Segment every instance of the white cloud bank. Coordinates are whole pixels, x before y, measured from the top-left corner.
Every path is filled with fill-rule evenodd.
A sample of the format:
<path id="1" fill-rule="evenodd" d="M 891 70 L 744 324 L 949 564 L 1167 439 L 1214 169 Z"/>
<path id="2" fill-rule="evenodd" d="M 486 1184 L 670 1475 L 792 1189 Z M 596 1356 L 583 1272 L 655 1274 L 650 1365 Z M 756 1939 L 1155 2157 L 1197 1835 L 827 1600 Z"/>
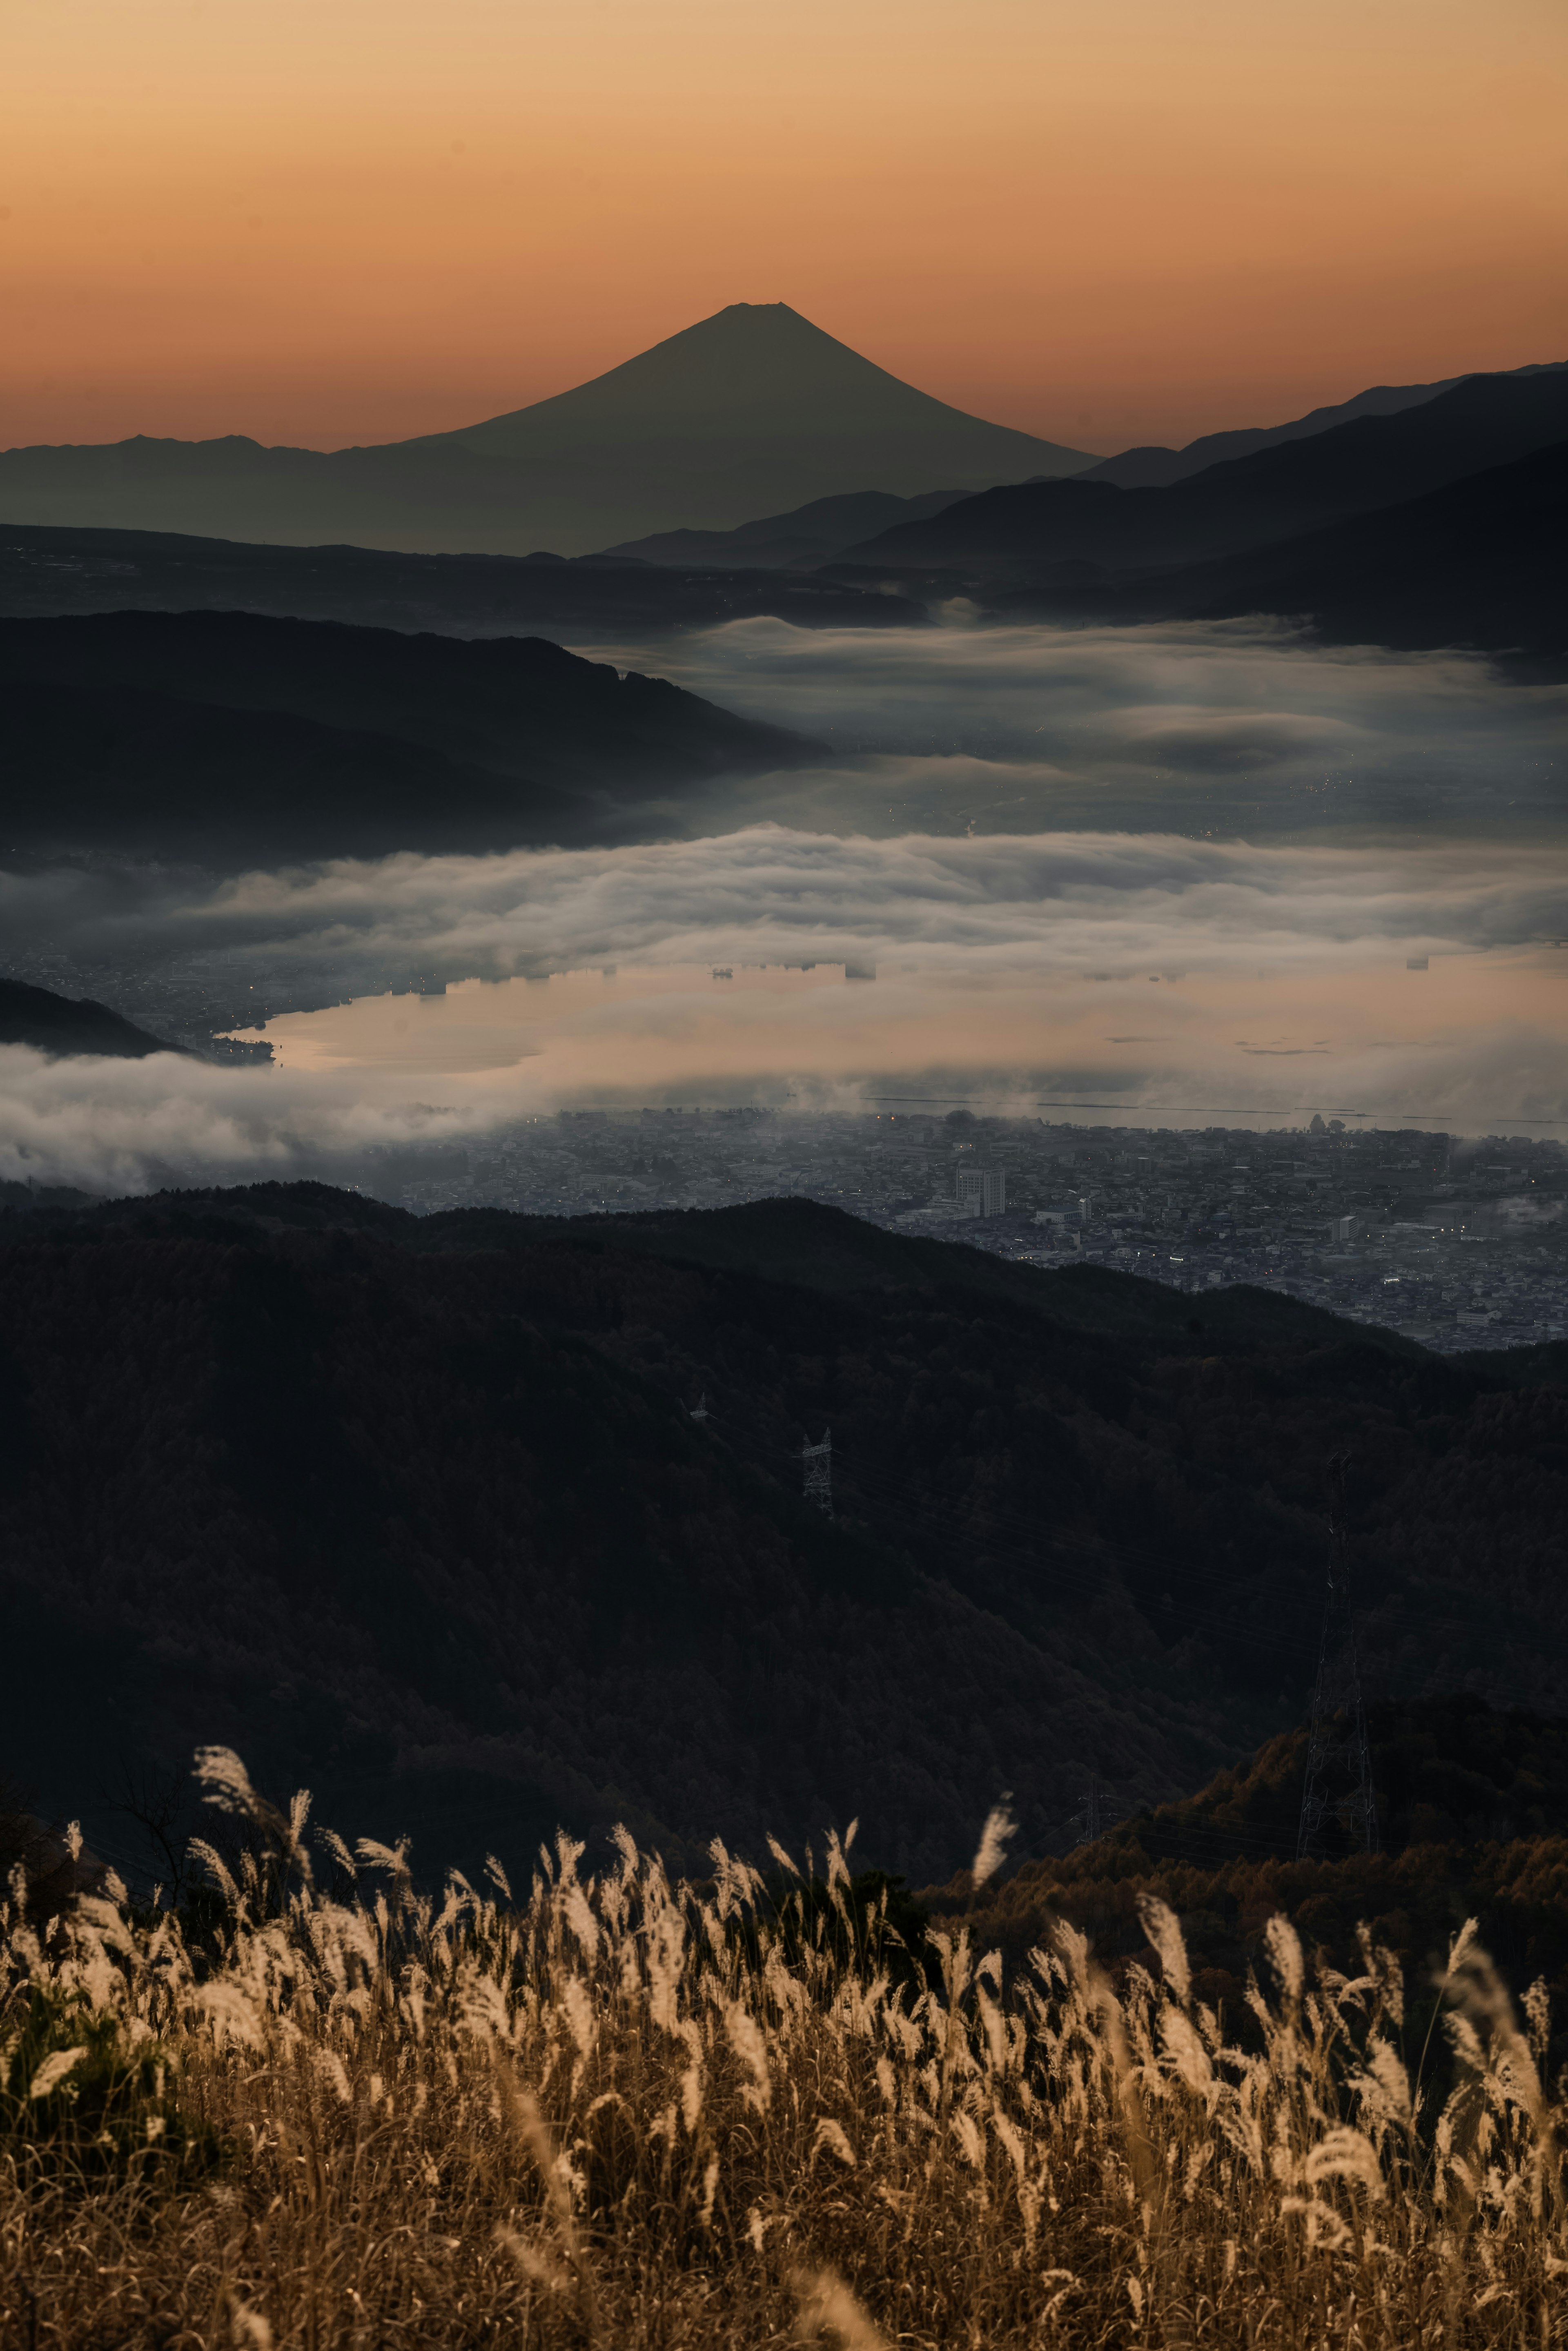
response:
<path id="1" fill-rule="evenodd" d="M 483 1106 L 442 1107 L 408 1102 L 404 1084 L 378 1094 L 359 1077 L 336 1084 L 266 1068 L 225 1068 L 171 1052 L 135 1059 L 81 1057 L 52 1059 L 23 1046 L 0 1046 L 0 1176 L 43 1186 L 66 1185 L 116 1195 L 207 1180 L 259 1180 L 330 1171 L 378 1146 L 446 1139 L 486 1123 Z"/>
<path id="2" fill-rule="evenodd" d="M 1401 850 L 1227 843 L 1127 834 L 840 839 L 767 824 L 703 841 L 632 849 L 357 862 L 262 875 L 97 915 L 127 948 L 179 939 L 210 971 L 329 969 L 354 1002 L 270 1023 L 282 1068 L 231 1071 L 180 1061 L 48 1063 L 16 1050 L 0 1058 L 0 1172 L 119 1189 L 200 1176 L 343 1171 L 356 1153 L 582 1102 L 807 1099 L 852 1104 L 897 1092 L 983 1093 L 1021 1108 L 1067 1098 L 1117 1102 L 1129 1120 L 1174 1109 L 1268 1121 L 1312 1104 L 1473 1131 L 1568 1117 L 1568 967 L 1560 863 L 1519 845 L 1431 842 Z M 497 982 L 421 998 L 381 993 L 395 970 Z M 877 974 L 875 986 L 845 986 L 844 967 Z"/>
<path id="3" fill-rule="evenodd" d="M 1563 687 L 1508 684 L 1469 657 L 1318 650 L 1271 627 L 811 632 L 758 621 L 618 654 L 742 709 L 828 737 L 831 765 L 699 789 L 661 810 L 670 838 L 653 846 L 341 862 L 224 882 L 152 868 L 0 874 L 0 925 L 13 959 L 75 956 L 110 1001 L 114 972 L 162 965 L 223 1000 L 378 998 L 272 1023 L 283 1068 L 226 1071 L 186 1062 L 58 1063 L 0 1056 L 0 1170 L 116 1189 L 200 1174 L 328 1172 L 371 1146 L 584 1100 L 862 1099 L 885 1092 L 984 1092 L 1018 1102 L 1094 1094 L 1151 1119 L 1174 1103 L 1281 1116 L 1302 1101 L 1474 1130 L 1568 1116 L 1567 931 Z M 390 987 L 476 977 L 504 984 L 459 996 L 384 998 Z M 878 973 L 874 988 L 825 984 L 845 964 Z"/>
<path id="4" fill-rule="evenodd" d="M 253 959 L 420 960 L 456 976 L 541 973 L 632 958 L 653 965 L 882 958 L 911 953 L 948 970 L 1028 966 L 1061 973 L 1176 964 L 1218 969 L 1289 960 L 1304 967 L 1380 952 L 1457 954 L 1554 938 L 1567 922 L 1563 864 L 1521 845 L 1441 841 L 1367 849 L 1197 841 L 1177 836 L 1094 834 L 841 839 L 767 824 L 696 841 L 611 850 L 524 852 L 482 858 L 398 858 L 243 877 L 188 901 L 119 916 L 131 946 L 151 924 L 167 943 Z"/>
<path id="5" fill-rule="evenodd" d="M 810 772 L 725 789 L 726 804 L 840 829 L 844 810 L 853 830 L 1030 830 L 1083 824 L 1277 834 L 1391 823 L 1404 827 L 1517 825 L 1527 811 L 1560 826 L 1568 800 L 1568 685 L 1506 680 L 1479 656 L 1315 646 L 1285 626 L 1250 622 L 1115 630 L 985 626 L 905 632 L 807 631 L 763 619 L 615 653 L 623 665 L 654 669 L 728 706 L 826 738 L 843 763 L 832 779 Z M 699 804 L 704 829 L 714 827 L 716 796 Z"/>

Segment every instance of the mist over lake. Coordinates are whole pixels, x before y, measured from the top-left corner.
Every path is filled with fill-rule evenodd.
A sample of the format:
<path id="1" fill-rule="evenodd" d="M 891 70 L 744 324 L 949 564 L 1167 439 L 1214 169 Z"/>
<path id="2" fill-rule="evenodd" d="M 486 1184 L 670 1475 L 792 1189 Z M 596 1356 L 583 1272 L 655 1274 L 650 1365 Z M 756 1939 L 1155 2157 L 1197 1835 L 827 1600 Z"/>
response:
<path id="1" fill-rule="evenodd" d="M 35 1071 L 0 1098 L 0 1155 L 57 1180 L 136 1181 L 154 1163 L 232 1167 L 257 1148 L 278 1169 L 348 1147 L 359 1130 L 425 1132 L 436 1078 L 444 1133 L 567 1106 L 667 1101 L 866 1103 L 893 1092 L 973 1095 L 1020 1111 L 1077 1100 L 1134 1118 L 1289 1119 L 1315 1106 L 1468 1129 L 1568 1118 L 1563 724 L 1568 688 L 1506 675 L 1478 656 L 1331 650 L 1267 623 L 1112 631 L 983 626 L 955 616 L 925 632 L 808 631 L 762 620 L 615 652 L 615 659 L 831 746 L 819 763 L 650 797 L 642 844 L 319 862 L 218 878 L 120 861 L 7 874 L 0 883 L 10 936 L 65 946 L 85 967 L 162 963 L 244 995 L 258 985 L 298 1004 L 261 1029 L 278 1068 Z"/>

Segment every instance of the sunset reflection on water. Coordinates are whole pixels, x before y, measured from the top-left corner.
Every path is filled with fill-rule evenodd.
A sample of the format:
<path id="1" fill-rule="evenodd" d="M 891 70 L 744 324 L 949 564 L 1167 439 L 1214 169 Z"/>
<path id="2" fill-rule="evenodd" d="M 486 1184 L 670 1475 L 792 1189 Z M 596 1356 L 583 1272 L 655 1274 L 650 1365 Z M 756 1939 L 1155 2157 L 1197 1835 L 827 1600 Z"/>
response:
<path id="1" fill-rule="evenodd" d="M 1262 1118 L 1320 1106 L 1459 1124 L 1559 1113 L 1568 1029 L 1568 954 L 1543 948 L 1436 958 L 1421 970 L 1395 956 L 1305 974 L 1300 968 L 1097 977 L 1033 970 L 962 972 L 909 962 L 876 969 L 823 962 L 803 968 L 695 966 L 570 971 L 543 979 L 463 980 L 440 994 L 382 994 L 271 1021 L 265 1031 L 281 1065 L 296 1075 L 381 1089 L 437 1076 L 476 1114 L 590 1105 L 795 1102 L 852 1107 L 901 1094 L 982 1099 L 1023 1111 L 1042 1099 L 1137 1117 L 1169 1112 L 1176 1121 L 1229 1108 Z"/>

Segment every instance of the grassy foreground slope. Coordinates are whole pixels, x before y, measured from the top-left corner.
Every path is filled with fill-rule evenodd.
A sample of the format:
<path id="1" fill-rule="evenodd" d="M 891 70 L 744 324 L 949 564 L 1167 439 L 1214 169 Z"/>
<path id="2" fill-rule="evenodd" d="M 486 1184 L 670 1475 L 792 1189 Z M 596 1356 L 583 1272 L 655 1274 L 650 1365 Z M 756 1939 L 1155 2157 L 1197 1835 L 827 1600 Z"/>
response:
<path id="1" fill-rule="evenodd" d="M 235 1759 L 215 1752 L 206 1777 L 242 1834 L 245 1861 L 213 1856 L 205 1920 L 131 1909 L 115 1886 L 64 1912 L 44 1943 L 14 1916 L 0 1921 L 0 2325 L 9 2341 L 106 2351 L 145 2347 L 528 2345 L 530 2351 L 732 2351 L 826 2341 L 843 2351 L 1136 2344 L 1292 2351 L 1310 2345 L 1505 2346 L 1561 2341 L 1565 2237 L 1561 2104 L 1540 2078 L 1550 2013 L 1538 1988 L 1517 2013 L 1469 1935 L 1447 1955 L 1445 2031 L 1426 2049 L 1406 2029 L 1399 1968 L 1370 1941 L 1354 1977 L 1310 1968 L 1291 1926 L 1275 1918 L 1251 2008 L 1228 2031 L 1190 1975 L 1179 1923 L 1164 1905 L 1145 1905 L 1146 1964 L 1112 1984 L 1071 1928 L 1059 1928 L 1014 1971 L 958 1927 L 914 1968 L 832 1839 L 813 1901 L 782 1853 L 771 1887 L 716 1844 L 704 1884 L 674 1883 L 626 1838 L 606 1870 L 585 1876 L 580 1846 L 562 1837 L 517 1900 L 500 1876 L 417 1896 L 400 1852 L 311 1834 L 303 1800 L 286 1820 L 256 1802 Z"/>

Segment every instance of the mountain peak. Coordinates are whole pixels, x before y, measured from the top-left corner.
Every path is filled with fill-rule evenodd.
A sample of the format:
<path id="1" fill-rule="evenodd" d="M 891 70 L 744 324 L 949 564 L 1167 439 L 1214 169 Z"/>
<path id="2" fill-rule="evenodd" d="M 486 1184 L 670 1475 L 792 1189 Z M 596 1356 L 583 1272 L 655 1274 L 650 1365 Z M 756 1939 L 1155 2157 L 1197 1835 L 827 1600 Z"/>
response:
<path id="1" fill-rule="evenodd" d="M 782 301 L 731 303 L 572 390 L 453 433 L 327 454 L 262 448 L 239 441 L 0 453 L 0 487 L 9 521 L 192 531 L 212 537 L 522 554 L 545 546 L 570 555 L 674 529 L 726 530 L 826 497 L 873 492 L 903 498 L 1082 472 L 1093 458 L 968 414 L 893 376 Z"/>
<path id="2" fill-rule="evenodd" d="M 849 442 L 863 445 L 860 465 L 876 467 L 878 441 L 886 437 L 930 444 L 925 477 L 910 481 L 905 494 L 961 478 L 998 481 L 1029 473 L 1058 475 L 1080 471 L 1092 458 L 959 411 L 894 376 L 783 302 L 732 303 L 576 388 L 442 438 L 492 456 L 566 455 L 609 434 L 651 444 L 724 451 Z M 833 488 L 892 487 L 855 470 Z"/>

